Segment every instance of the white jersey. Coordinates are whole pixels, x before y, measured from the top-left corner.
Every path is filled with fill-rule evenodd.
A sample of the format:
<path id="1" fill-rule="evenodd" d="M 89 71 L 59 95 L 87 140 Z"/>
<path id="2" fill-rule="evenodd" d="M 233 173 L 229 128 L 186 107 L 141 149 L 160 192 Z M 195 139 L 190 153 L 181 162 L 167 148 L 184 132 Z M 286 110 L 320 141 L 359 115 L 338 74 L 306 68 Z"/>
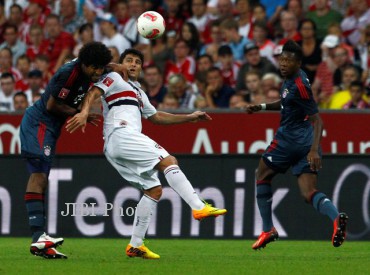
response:
<path id="1" fill-rule="evenodd" d="M 102 97 L 102 101 L 104 121 L 104 136 L 106 140 L 112 132 L 117 128 L 125 128 L 132 131 L 141 132 L 142 130 L 142 123 L 141 121 L 142 117 L 147 118 L 153 115 L 157 112 L 154 106 L 150 103 L 148 98 L 144 91 L 140 87 L 140 83 L 130 81 L 126 82 L 117 72 L 112 72 L 102 77 L 102 79 L 93 85 L 98 87 L 104 91 L 104 95 Z"/>

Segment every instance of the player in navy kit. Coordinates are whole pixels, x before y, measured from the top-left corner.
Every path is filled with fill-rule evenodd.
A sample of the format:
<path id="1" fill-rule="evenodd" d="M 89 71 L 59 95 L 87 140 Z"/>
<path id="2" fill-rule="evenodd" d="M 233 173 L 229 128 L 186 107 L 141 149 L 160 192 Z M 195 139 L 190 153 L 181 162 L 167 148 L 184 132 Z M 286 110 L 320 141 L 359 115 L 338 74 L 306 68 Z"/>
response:
<path id="1" fill-rule="evenodd" d="M 103 73 L 105 66 L 111 61 L 112 57 L 108 48 L 100 42 L 92 42 L 87 44 L 80 50 L 78 58 L 66 64 L 59 69 L 50 81 L 41 97 L 32 107 L 28 108 L 22 120 L 20 129 L 21 149 L 21 153 L 27 162 L 27 167 L 30 174 L 26 190 L 25 199 L 26 206 L 29 219 L 29 223 L 32 233 L 32 241 L 30 249 L 31 253 L 35 255 L 51 259 L 60 258 L 67 258 L 65 255 L 57 251 L 56 247 L 64 242 L 63 238 L 52 238 L 45 233 L 45 224 L 44 193 L 46 192 L 51 164 L 55 152 L 57 139 L 59 138 L 62 126 L 67 118 L 74 115 L 79 112 L 78 108 L 89 88 L 92 82 L 97 82 Z M 90 114 L 88 120 L 91 124 L 96 124 L 97 119 L 97 115 Z"/>
<path id="2" fill-rule="evenodd" d="M 297 177 L 300 190 L 303 197 L 309 203 L 320 213 L 328 216 L 333 220 L 334 230 L 332 237 L 332 243 L 334 247 L 339 247 L 345 239 L 348 216 L 344 213 L 339 212 L 326 195 L 316 189 L 318 171 L 321 167 L 320 141 L 322 136 L 323 124 L 318 111 L 317 105 L 313 98 L 311 88 L 305 72 L 300 69 L 302 57 L 302 50 L 299 45 L 292 41 L 288 41 L 284 46 L 279 59 L 280 71 L 285 80 L 280 90 L 280 101 L 264 104 L 246 106 L 246 112 L 251 113 L 266 110 L 281 110 L 280 126 L 273 140 L 262 155 L 256 174 L 257 202 L 263 223 L 263 231 L 257 240 L 252 246 L 253 249 L 259 249 L 264 247 L 270 242 L 278 239 L 278 233 L 273 224 L 271 211 L 272 199 L 272 193 L 271 182 L 274 176 L 279 173 L 285 173 L 291 166 L 293 174 Z"/>

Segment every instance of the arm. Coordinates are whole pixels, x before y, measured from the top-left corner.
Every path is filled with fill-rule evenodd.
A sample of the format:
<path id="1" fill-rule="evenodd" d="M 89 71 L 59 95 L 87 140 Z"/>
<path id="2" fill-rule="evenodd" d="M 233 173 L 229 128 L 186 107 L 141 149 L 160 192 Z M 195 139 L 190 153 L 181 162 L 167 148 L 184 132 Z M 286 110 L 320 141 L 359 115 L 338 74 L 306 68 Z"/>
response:
<path id="1" fill-rule="evenodd" d="M 46 107 L 48 112 L 56 116 L 66 118 L 70 116 L 72 116 L 78 113 L 79 111 L 75 108 L 71 107 L 64 103 L 55 99 L 53 95 L 51 95 L 48 100 L 47 102 L 47 106 Z"/>
<path id="2" fill-rule="evenodd" d="M 307 159 L 310 165 L 311 170 L 313 171 L 317 171 L 322 167 L 321 158 L 319 154 L 319 148 L 322 135 L 323 127 L 323 123 L 319 113 L 317 113 L 309 117 L 309 121 L 313 124 L 314 131 L 313 142 L 310 151 L 307 156 Z"/>
<path id="3" fill-rule="evenodd" d="M 165 112 L 159 111 L 158 112 L 148 118 L 152 123 L 157 124 L 164 125 L 177 124 L 189 122 L 207 121 L 212 119 L 207 113 L 200 111 L 196 111 L 190 114 L 173 114 Z"/>
<path id="4" fill-rule="evenodd" d="M 245 108 L 248 114 L 253 114 L 251 113 L 257 112 L 263 110 L 280 110 L 281 108 L 281 101 L 280 100 L 273 102 L 269 103 L 265 103 L 257 105 L 247 105 Z"/>
<path id="5" fill-rule="evenodd" d="M 93 114 L 89 114 L 90 109 L 96 99 L 100 97 L 103 93 L 103 91 L 99 88 L 95 86 L 93 86 L 87 94 L 83 101 L 82 105 L 81 112 L 80 112 L 76 114 L 67 122 L 66 129 L 68 132 L 72 133 L 78 129 L 81 128 L 83 133 L 85 131 L 86 123 L 90 122 L 95 125 L 94 121 L 97 121 L 97 116 L 99 115 Z"/>

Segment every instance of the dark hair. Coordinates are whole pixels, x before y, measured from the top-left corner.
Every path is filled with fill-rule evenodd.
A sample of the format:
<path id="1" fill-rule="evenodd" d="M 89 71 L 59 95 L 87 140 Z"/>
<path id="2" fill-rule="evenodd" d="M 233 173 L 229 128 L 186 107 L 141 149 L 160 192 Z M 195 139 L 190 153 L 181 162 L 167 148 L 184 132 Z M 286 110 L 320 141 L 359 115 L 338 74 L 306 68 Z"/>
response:
<path id="1" fill-rule="evenodd" d="M 227 45 L 223 45 L 219 47 L 218 51 L 218 55 L 221 56 L 233 55 L 231 47 Z"/>
<path id="2" fill-rule="evenodd" d="M 23 97 L 28 101 L 27 95 L 23 92 L 21 91 L 17 92 L 13 95 L 13 99 L 14 98 L 18 96 L 22 96 Z"/>
<path id="3" fill-rule="evenodd" d="M 356 81 L 352 81 L 350 84 L 350 87 L 360 87 L 361 90 L 364 90 L 364 86 L 362 82 L 358 80 L 354 80 Z"/>
<path id="4" fill-rule="evenodd" d="M 160 67 L 155 64 L 150 64 L 146 66 L 145 65 L 144 71 L 147 71 L 145 70 L 153 68 L 156 69 L 161 75 L 162 73 L 162 72 L 160 68 Z"/>
<path id="5" fill-rule="evenodd" d="M 282 51 L 289 52 L 293 53 L 295 56 L 297 60 L 301 61 L 303 57 L 303 54 L 302 49 L 297 43 L 292 40 L 288 40 L 284 45 Z"/>
<path id="6" fill-rule="evenodd" d="M 8 24 L 5 24 L 4 31 L 5 34 L 5 30 L 8 29 L 13 29 L 15 33 L 18 33 L 18 26 L 14 24 L 10 23 L 6 23 Z"/>
<path id="7" fill-rule="evenodd" d="M 203 55 L 199 55 L 196 59 L 196 61 L 198 61 L 203 58 L 207 58 L 211 63 L 214 63 L 212 56 L 208 54 L 201 54 Z"/>
<path id="8" fill-rule="evenodd" d="M 304 19 L 303 19 L 299 22 L 298 29 L 300 32 L 301 30 L 301 29 L 303 25 L 303 24 L 308 22 L 311 23 L 312 27 L 313 26 L 314 33 L 315 32 L 317 31 L 317 27 L 315 22 L 312 19 L 306 18 Z"/>
<path id="9" fill-rule="evenodd" d="M 79 27 L 78 32 L 80 35 L 86 30 L 89 29 L 93 29 L 93 25 L 90 23 L 87 23 L 83 24 Z"/>
<path id="10" fill-rule="evenodd" d="M 100 68 L 106 66 L 112 59 L 111 51 L 102 43 L 100 42 L 89 42 L 83 46 L 79 52 L 78 58 L 81 62 L 83 64 L 87 66 L 91 65 L 97 68 Z"/>
<path id="11" fill-rule="evenodd" d="M 0 79 L 10 78 L 14 81 L 12 82 L 15 82 L 15 79 L 12 73 L 6 72 L 2 74 L 1 73 Z"/>
<path id="12" fill-rule="evenodd" d="M 142 52 L 136 49 L 130 48 L 128 49 L 127 49 L 121 54 L 119 59 L 119 63 L 122 63 L 125 57 L 129 54 L 131 54 L 139 57 L 141 61 L 143 67 L 144 61 L 144 56 Z"/>
<path id="13" fill-rule="evenodd" d="M 208 74 L 208 73 L 212 72 L 216 72 L 217 71 L 220 75 L 221 73 L 221 72 L 220 68 L 219 68 L 215 66 L 212 67 L 207 70 L 207 76 Z"/>

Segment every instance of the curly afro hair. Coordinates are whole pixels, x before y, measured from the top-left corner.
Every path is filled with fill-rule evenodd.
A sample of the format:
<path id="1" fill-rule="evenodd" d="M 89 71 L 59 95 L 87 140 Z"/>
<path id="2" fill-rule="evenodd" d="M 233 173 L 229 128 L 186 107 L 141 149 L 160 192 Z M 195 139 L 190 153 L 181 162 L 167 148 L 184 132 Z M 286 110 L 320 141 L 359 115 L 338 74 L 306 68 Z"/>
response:
<path id="1" fill-rule="evenodd" d="M 111 51 L 102 43 L 100 42 L 91 42 L 84 45 L 79 52 L 78 58 L 81 62 L 83 64 L 86 66 L 91 66 L 91 65 L 97 68 L 101 68 L 107 65 L 112 59 Z"/>

